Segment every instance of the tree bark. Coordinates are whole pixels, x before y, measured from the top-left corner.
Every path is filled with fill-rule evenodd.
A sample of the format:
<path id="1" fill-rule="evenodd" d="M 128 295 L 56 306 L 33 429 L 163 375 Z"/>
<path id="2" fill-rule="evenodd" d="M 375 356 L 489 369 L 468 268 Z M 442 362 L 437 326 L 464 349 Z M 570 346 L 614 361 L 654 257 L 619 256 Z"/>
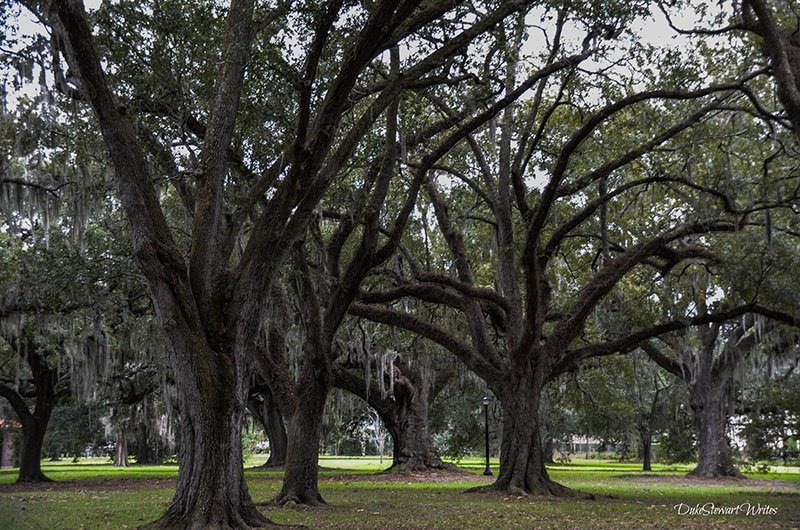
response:
<path id="1" fill-rule="evenodd" d="M 704 477 L 743 477 L 736 468 L 731 457 L 729 444 L 726 434 L 727 416 L 726 409 L 728 404 L 726 398 L 727 393 L 724 387 L 713 387 L 709 382 L 704 385 L 702 381 L 690 386 L 691 396 L 691 406 L 693 411 L 699 452 L 698 464 L 689 475 Z"/>
<path id="2" fill-rule="evenodd" d="M 652 435 L 649 430 L 640 430 L 641 448 L 642 451 L 643 471 L 652 471 Z"/>
<path id="3" fill-rule="evenodd" d="M 318 464 L 323 415 L 328 394 L 332 386 L 333 376 L 329 359 L 330 355 L 318 341 L 319 335 L 311 332 L 304 347 L 303 364 L 295 380 L 282 379 L 280 386 L 269 385 L 278 401 L 278 408 L 285 412 L 286 431 L 288 444 L 282 488 L 272 503 L 282 506 L 292 503 L 314 506 L 326 503 L 318 490 Z M 320 323 L 312 317 L 310 322 Z"/>
<path id="4" fill-rule="evenodd" d="M 548 437 L 545 441 L 544 452 L 544 462 L 547 464 L 551 464 L 555 463 L 554 457 L 555 455 L 555 445 L 553 439 Z"/>
<path id="5" fill-rule="evenodd" d="M 406 377 L 402 377 L 395 381 L 395 407 L 390 411 L 394 414 L 382 414 L 382 418 L 393 440 L 393 465 L 385 472 L 398 473 L 419 472 L 455 468 L 442 461 L 433 444 L 429 428 L 430 397 L 432 386 L 431 378 L 416 377 L 414 381 Z"/>
<path id="6" fill-rule="evenodd" d="M 266 386 L 262 385 L 259 389 L 258 393 L 261 399 L 251 395 L 248 401 L 248 407 L 250 411 L 266 431 L 269 442 L 270 452 L 267 462 L 260 468 L 279 468 L 285 466 L 288 443 L 286 428 L 281 413 L 273 396 Z"/>
<path id="7" fill-rule="evenodd" d="M 433 371 L 430 367 L 431 360 L 428 355 L 417 361 L 428 368 L 420 370 L 409 365 L 404 367 L 395 366 L 394 394 L 383 396 L 375 383 L 367 392 L 365 379 L 361 372 L 339 366 L 335 372 L 335 385 L 363 399 L 377 412 L 392 437 L 393 447 L 393 462 L 391 467 L 384 471 L 390 473 L 422 472 L 431 470 L 452 469 L 456 468 L 442 461 L 433 444 L 429 428 L 429 414 L 431 397 L 450 379 L 449 372 L 441 371 L 436 386 L 431 375 Z"/>
<path id="8" fill-rule="evenodd" d="M 539 397 L 534 388 L 530 388 L 528 400 L 520 399 L 501 400 L 504 420 L 500 468 L 497 480 L 493 485 L 494 489 L 516 493 L 562 496 L 569 494 L 569 489 L 555 482 L 550 478 L 545 466 L 545 455 L 540 433 L 541 427 L 539 415 Z"/>
<path id="9" fill-rule="evenodd" d="M 252 502 L 244 477 L 241 439 L 243 415 L 246 401 L 236 383 L 234 370 L 226 357 L 219 356 L 214 371 L 205 371 L 204 377 L 181 370 L 175 371 L 179 400 L 181 439 L 178 456 L 180 465 L 175 494 L 172 503 L 164 516 L 150 525 L 149 528 L 210 528 L 217 529 L 263 527 L 270 524 Z"/>
<path id="10" fill-rule="evenodd" d="M 284 478 L 282 488 L 273 502 L 280 506 L 295 504 L 302 504 L 314 506 L 326 503 L 318 490 L 318 472 L 319 448 L 322 420 L 322 410 L 316 406 L 309 406 L 307 411 L 300 411 L 287 418 L 287 428 L 288 448 L 284 470 Z M 322 399 L 324 409 L 325 395 Z"/>
<path id="11" fill-rule="evenodd" d="M 17 479 L 17 483 L 32 482 L 49 482 L 53 481 L 42 473 L 41 466 L 42 446 L 52 410 L 53 404 L 37 407 L 36 411 L 27 418 L 20 416 L 20 420 L 22 424 L 22 435 L 20 461 L 20 471 Z"/>
<path id="12" fill-rule="evenodd" d="M 146 421 L 139 421 L 137 428 L 136 453 L 136 463 L 140 465 L 146 465 L 155 463 L 154 459 L 150 450 L 149 441 L 149 429 Z"/>
<path id="13" fill-rule="evenodd" d="M 513 376 L 511 382 L 499 392 L 495 392 L 499 399 L 503 412 L 503 432 L 500 467 L 497 479 L 492 485 L 475 490 L 489 490 L 508 492 L 515 495 L 528 495 L 567 496 L 572 494 L 571 490 L 551 479 L 545 466 L 545 454 L 541 436 L 542 427 L 539 408 L 544 382 L 542 374 L 529 373 Z"/>
<path id="14" fill-rule="evenodd" d="M 397 414 L 391 418 L 382 418 L 389 431 L 393 441 L 393 464 L 386 472 L 398 473 L 417 472 L 445 469 L 453 467 L 448 465 L 442 461 L 433 444 L 428 425 L 428 419 L 429 405 L 427 392 L 415 392 L 402 402 L 398 404 Z"/>
<path id="15" fill-rule="evenodd" d="M 126 437 L 123 435 L 117 435 L 115 453 L 114 467 L 128 467 L 129 464 L 128 459 L 128 445 Z"/>

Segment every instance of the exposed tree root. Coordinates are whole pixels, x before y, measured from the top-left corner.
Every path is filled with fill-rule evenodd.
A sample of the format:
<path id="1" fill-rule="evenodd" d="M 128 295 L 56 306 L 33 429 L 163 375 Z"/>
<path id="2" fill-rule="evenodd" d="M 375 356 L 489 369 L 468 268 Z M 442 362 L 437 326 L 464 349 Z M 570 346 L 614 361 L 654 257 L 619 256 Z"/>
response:
<path id="1" fill-rule="evenodd" d="M 303 495 L 281 492 L 268 504 L 271 506 L 293 509 L 314 508 L 324 507 L 328 505 L 325 500 L 318 494 L 311 494 Z"/>
<path id="2" fill-rule="evenodd" d="M 532 497 L 552 497 L 578 499 L 589 500 L 594 500 L 595 496 L 591 494 L 586 494 L 578 492 L 551 480 L 544 480 L 537 483 L 536 487 L 522 487 L 514 485 L 509 485 L 496 482 L 488 485 L 474 487 L 467 490 L 463 493 L 492 494 L 496 494 L 509 497 L 521 498 L 526 499 Z"/>
<path id="3" fill-rule="evenodd" d="M 205 514 L 194 516 L 187 516 L 181 517 L 169 512 L 159 519 L 140 528 L 140 530 L 247 530 L 259 528 L 299 528 L 282 525 L 273 522 L 254 509 L 248 513 L 232 517 L 221 514 Z"/>
<path id="4" fill-rule="evenodd" d="M 703 478 L 745 478 L 743 474 L 734 466 L 732 461 L 728 455 L 715 455 L 719 458 L 701 458 L 697 465 L 688 475 Z"/>
<path id="5" fill-rule="evenodd" d="M 688 473 L 686 477 L 703 479 L 726 478 L 746 480 L 748 478 L 735 468 L 731 468 L 726 470 L 718 470 L 710 472 L 696 468 Z"/>

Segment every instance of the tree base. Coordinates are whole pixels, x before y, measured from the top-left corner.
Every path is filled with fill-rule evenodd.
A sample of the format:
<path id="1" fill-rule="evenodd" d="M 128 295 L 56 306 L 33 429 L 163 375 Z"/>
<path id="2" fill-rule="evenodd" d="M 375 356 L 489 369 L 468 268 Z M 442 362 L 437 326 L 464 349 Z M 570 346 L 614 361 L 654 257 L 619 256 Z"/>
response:
<path id="1" fill-rule="evenodd" d="M 490 494 L 499 494 L 505 497 L 510 496 L 519 498 L 540 497 L 581 498 L 588 500 L 592 500 L 596 497 L 590 494 L 583 494 L 569 488 L 551 480 L 550 479 L 539 481 L 534 487 L 526 487 L 514 486 L 497 482 L 489 485 L 470 488 L 464 493 Z"/>
<path id="2" fill-rule="evenodd" d="M 147 525 L 140 527 L 140 530 L 235 530 L 249 530 L 257 528 L 294 528 L 274 523 L 257 511 L 237 518 L 225 517 L 221 515 L 216 517 L 205 515 L 195 517 L 191 516 L 178 517 L 168 513 L 161 518 Z"/>
<path id="3" fill-rule="evenodd" d="M 15 483 L 50 483 L 54 481 L 42 473 L 38 472 L 36 473 L 32 473 L 20 474 L 17 479 Z"/>
<path id="4" fill-rule="evenodd" d="M 315 508 L 327 506 L 327 503 L 319 493 L 311 493 L 301 494 L 280 492 L 273 500 L 268 503 L 271 506 L 293 509 L 304 508 Z"/>
<path id="5" fill-rule="evenodd" d="M 745 480 L 747 477 L 734 467 L 727 468 L 707 469 L 702 469 L 698 467 L 687 474 L 687 477 L 702 478 L 706 478 L 710 479 L 717 478 L 732 478 Z"/>

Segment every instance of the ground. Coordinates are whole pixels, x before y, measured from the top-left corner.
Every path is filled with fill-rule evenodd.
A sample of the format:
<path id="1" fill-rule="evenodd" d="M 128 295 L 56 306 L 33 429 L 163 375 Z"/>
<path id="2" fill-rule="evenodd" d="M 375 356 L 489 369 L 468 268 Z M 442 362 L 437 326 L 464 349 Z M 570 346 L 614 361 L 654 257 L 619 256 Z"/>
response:
<path id="1" fill-rule="evenodd" d="M 684 476 L 689 467 L 657 467 L 653 473 L 642 473 L 635 464 L 588 461 L 550 467 L 552 478 L 581 492 L 594 494 L 594 499 L 513 498 L 495 494 L 463 494 L 466 489 L 492 480 L 479 474 L 483 469 L 478 460 L 461 462 L 464 472 L 406 476 L 374 475 L 381 467 L 376 459 L 348 459 L 323 457 L 319 489 L 331 506 L 311 509 L 272 508 L 268 503 L 280 488 L 280 471 L 253 471 L 246 473 L 253 497 L 271 519 L 283 524 L 302 524 L 312 529 L 543 529 L 695 529 L 800 529 L 800 468 L 775 468 L 779 473 L 753 475 L 747 480 L 730 479 L 716 480 L 693 479 Z M 158 517 L 166 508 L 173 494 L 175 466 L 148 466 L 117 469 L 105 464 L 45 463 L 45 472 L 58 482 L 37 486 L 13 484 L 14 470 L 0 470 L 0 529 L 99 529 L 134 528 Z"/>

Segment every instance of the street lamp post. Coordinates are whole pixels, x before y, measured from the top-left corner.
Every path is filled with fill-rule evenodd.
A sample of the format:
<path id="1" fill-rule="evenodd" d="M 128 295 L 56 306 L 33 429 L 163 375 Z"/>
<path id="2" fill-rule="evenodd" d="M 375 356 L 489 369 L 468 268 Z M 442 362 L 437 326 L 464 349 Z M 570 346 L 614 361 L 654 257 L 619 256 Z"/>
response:
<path id="1" fill-rule="evenodd" d="M 490 467 L 489 444 L 489 428 L 488 407 L 491 401 L 491 397 L 488 393 L 483 396 L 482 401 L 483 406 L 484 410 L 485 428 L 485 456 L 486 460 L 485 462 L 486 466 L 483 475 L 489 476 L 493 475 L 492 471 Z"/>

